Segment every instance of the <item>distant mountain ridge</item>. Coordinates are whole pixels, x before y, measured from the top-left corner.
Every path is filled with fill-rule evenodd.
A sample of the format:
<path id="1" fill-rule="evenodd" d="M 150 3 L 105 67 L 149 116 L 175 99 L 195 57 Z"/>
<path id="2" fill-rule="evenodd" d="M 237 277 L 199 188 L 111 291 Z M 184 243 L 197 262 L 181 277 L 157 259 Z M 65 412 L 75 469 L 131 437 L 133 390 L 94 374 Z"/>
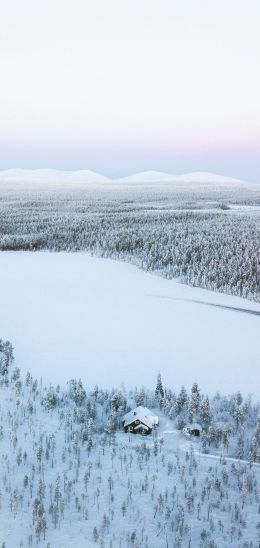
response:
<path id="1" fill-rule="evenodd" d="M 173 174 L 156 171 L 146 171 L 114 179 L 99 174 L 90 170 L 67 171 L 52 169 L 25 169 L 15 168 L 6 170 L 0 171 L 0 181 L 7 182 L 29 182 L 34 183 L 41 182 L 56 183 L 60 184 L 77 182 L 78 183 L 131 183 L 135 184 L 146 183 L 207 183 L 221 184 L 226 183 L 238 183 L 242 184 L 247 182 L 238 179 L 209 172 L 195 172 L 180 174 Z"/>
<path id="2" fill-rule="evenodd" d="M 110 180 L 108 178 L 92 171 L 88 170 L 67 171 L 51 169 L 25 169 L 15 168 L 2 171 L 0 171 L 0 180 L 8 181 L 21 181 L 44 182 L 42 181 L 51 182 L 71 182 L 75 181 L 80 182 L 107 182 Z"/>
<path id="3" fill-rule="evenodd" d="M 145 171 L 117 179 L 117 181 L 122 182 L 148 182 L 146 183 L 155 182 L 197 182 L 195 183 L 212 182 L 216 183 L 219 182 L 237 182 L 241 183 L 241 180 L 208 172 L 193 172 L 181 174 L 172 174 L 163 172 L 153 171 Z"/>

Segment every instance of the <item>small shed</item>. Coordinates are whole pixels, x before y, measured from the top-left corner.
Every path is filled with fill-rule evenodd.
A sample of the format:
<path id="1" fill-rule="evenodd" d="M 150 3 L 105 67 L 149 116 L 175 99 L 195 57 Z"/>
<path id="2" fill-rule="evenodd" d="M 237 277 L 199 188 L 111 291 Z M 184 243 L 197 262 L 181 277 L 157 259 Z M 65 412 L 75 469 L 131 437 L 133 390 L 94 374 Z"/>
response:
<path id="1" fill-rule="evenodd" d="M 184 427 L 183 432 L 183 433 L 188 436 L 192 436 L 199 437 L 200 436 L 202 432 L 202 428 L 200 424 L 196 423 L 192 423 Z"/>
<path id="2" fill-rule="evenodd" d="M 132 410 L 123 417 L 123 426 L 125 432 L 130 432 L 134 434 L 148 435 L 152 433 L 153 429 L 157 426 L 159 422 L 159 418 L 155 415 L 147 408 L 142 406 L 139 406 Z"/>

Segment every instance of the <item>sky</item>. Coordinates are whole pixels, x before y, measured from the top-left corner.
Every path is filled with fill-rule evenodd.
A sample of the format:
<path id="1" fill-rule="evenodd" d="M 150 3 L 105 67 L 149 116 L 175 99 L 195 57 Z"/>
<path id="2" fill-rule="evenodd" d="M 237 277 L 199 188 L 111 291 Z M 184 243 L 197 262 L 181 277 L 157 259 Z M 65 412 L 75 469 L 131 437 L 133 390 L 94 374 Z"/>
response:
<path id="1" fill-rule="evenodd" d="M 4 0 L 0 0 L 0 169 L 19 167 L 29 168 L 90 169 L 114 177 L 149 169 L 178 173 L 193 171 L 210 171 L 260 182 L 260 31 L 260 0 Z"/>

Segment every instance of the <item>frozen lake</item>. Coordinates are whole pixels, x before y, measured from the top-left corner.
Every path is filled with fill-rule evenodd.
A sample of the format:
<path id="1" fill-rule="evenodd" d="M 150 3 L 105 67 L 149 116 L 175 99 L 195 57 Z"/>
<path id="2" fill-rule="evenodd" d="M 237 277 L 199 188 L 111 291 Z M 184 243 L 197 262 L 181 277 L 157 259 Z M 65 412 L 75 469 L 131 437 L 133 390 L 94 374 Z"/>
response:
<path id="1" fill-rule="evenodd" d="M 123 383 L 128 386 L 154 386 L 159 369 L 165 384 L 173 389 L 178 389 L 182 383 L 188 387 L 196 380 L 203 390 L 230 392 L 241 390 L 244 394 L 251 393 L 259 398 L 260 376 L 260 305 L 234 297 L 217 294 L 209 291 L 193 288 L 146 273 L 126 263 L 93 257 L 85 253 L 13 252 L 1 252 L 0 257 L 0 285 L 1 289 L 0 318 L 0 338 L 11 340 L 15 348 L 16 365 L 25 371 L 29 370 L 36 376 L 42 376 L 44 381 L 64 383 L 72 377 L 80 377 L 89 388 L 96 384 L 104 387 Z M 210 304 L 250 310 L 254 313 L 215 306 Z"/>

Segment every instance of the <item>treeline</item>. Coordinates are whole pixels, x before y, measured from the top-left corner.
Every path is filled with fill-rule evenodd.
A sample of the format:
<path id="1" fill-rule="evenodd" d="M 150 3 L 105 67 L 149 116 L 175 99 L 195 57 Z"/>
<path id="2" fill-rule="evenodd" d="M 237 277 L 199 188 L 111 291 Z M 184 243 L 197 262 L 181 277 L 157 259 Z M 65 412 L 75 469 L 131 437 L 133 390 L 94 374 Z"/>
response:
<path id="1" fill-rule="evenodd" d="M 160 407 L 174 422 L 175 426 L 180 430 L 192 423 L 199 423 L 202 427 L 201 448 L 204 453 L 217 452 L 239 459 L 260 463 L 260 404 L 252 402 L 251 396 L 244 398 L 240 392 L 225 396 L 218 393 L 212 398 L 202 394 L 197 383 L 194 381 L 189 394 L 184 386 L 176 393 L 170 389 L 163 388 L 159 374 L 156 391 Z"/>
<path id="2" fill-rule="evenodd" d="M 99 203 L 97 198 L 80 202 L 72 199 L 46 200 L 39 196 L 38 201 L 25 201 L 19 204 L 15 201 L 11 203 L 3 201 L 0 205 L 0 250 L 31 250 L 48 249 L 54 251 L 75 251 L 84 250 L 105 257 L 112 257 L 131 262 L 148 271 L 157 273 L 168 278 L 177 278 L 190 285 L 239 296 L 256 301 L 260 300 L 260 242 L 259 219 L 242 214 L 219 210 L 211 211 L 171 211 L 166 207 L 162 210 L 156 210 L 156 205 L 140 204 L 135 201 L 116 202 L 116 199 Z M 174 208 L 181 207 L 179 202 Z"/>
<path id="3" fill-rule="evenodd" d="M 83 425 L 86 431 L 82 433 L 83 438 L 88 439 L 87 426 L 91 420 L 91 431 L 112 433 L 122 429 L 122 416 L 134 406 L 142 405 L 153 408 L 159 408 L 172 420 L 175 427 L 181 431 L 190 424 L 198 423 L 202 426 L 201 449 L 205 454 L 215 449 L 221 449 L 225 455 L 252 462 L 260 463 L 260 404 L 253 402 L 251 396 L 244 398 L 240 392 L 223 396 L 218 392 L 215 396 L 210 398 L 207 394 L 201 394 L 198 384 L 194 382 L 189 393 L 183 385 L 179 393 L 170 388 L 164 387 L 159 373 L 154 391 L 145 388 L 137 389 L 132 393 L 116 389 L 110 390 L 103 390 L 96 385 L 92 391 L 87 392 L 81 380 L 71 379 L 68 383 L 68 390 L 63 390 L 59 387 L 49 386 L 42 391 L 41 404 L 48 411 L 56 408 L 61 411 L 61 416 L 64 416 L 64 409 L 73 408 L 73 420 Z M 3 342 L 0 338 L 0 385 L 5 386 L 14 381 L 18 397 L 22 387 L 19 368 L 10 368 L 13 361 L 13 348 L 9 341 Z M 37 393 L 38 387 L 38 381 L 33 379 L 29 371 L 25 380 L 26 386 L 31 385 L 33 392 Z M 97 410 L 102 409 L 101 418 Z"/>

